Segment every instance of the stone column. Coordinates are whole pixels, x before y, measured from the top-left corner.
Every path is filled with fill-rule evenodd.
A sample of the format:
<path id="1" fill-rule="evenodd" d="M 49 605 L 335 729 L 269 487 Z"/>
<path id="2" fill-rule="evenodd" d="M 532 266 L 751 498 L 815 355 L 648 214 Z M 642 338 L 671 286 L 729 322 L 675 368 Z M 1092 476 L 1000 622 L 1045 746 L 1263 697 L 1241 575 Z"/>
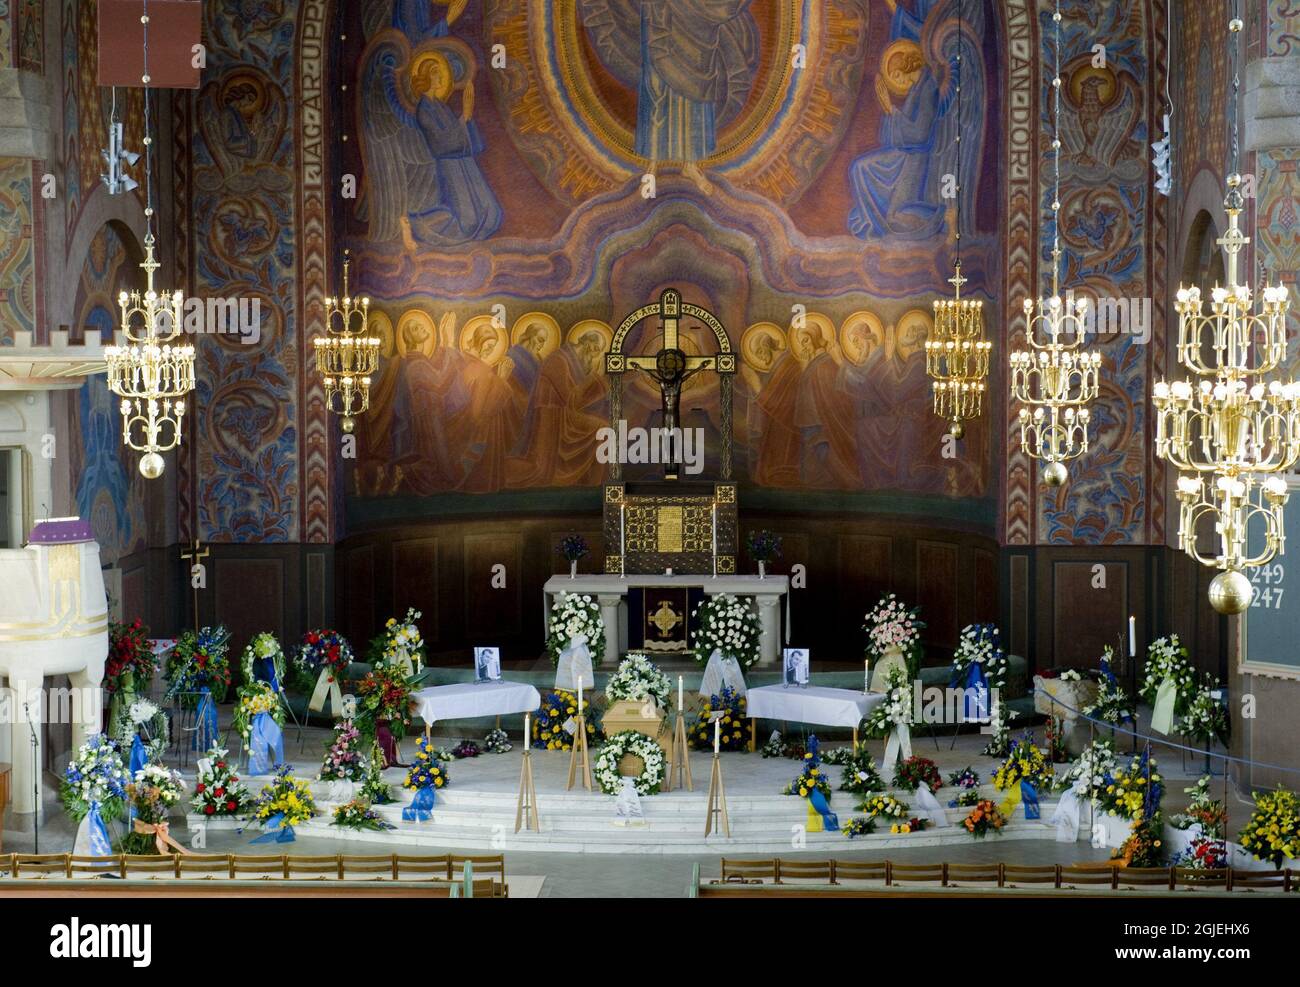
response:
<path id="1" fill-rule="evenodd" d="M 620 625 L 624 597 L 620 594 L 599 594 L 597 598 L 601 611 L 601 615 L 604 626 L 605 648 L 604 662 L 616 667 L 620 656 Z"/>
<path id="2" fill-rule="evenodd" d="M 758 608 L 761 629 L 760 646 L 760 665 L 779 665 L 781 651 L 780 644 L 780 603 L 782 598 L 778 595 L 766 594 L 755 596 L 755 602 Z"/>

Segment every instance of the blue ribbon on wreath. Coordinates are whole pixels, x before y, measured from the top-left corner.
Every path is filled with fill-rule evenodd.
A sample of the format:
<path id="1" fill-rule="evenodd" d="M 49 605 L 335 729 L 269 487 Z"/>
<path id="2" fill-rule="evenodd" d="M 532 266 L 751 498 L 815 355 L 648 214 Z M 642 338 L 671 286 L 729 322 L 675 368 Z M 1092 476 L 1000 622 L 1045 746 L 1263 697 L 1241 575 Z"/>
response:
<path id="1" fill-rule="evenodd" d="M 217 711 L 209 687 L 205 685 L 201 688 L 197 714 L 197 729 L 192 737 L 191 750 L 206 751 L 216 743 L 218 731 Z"/>
<path id="2" fill-rule="evenodd" d="M 102 817 L 100 803 L 92 800 L 86 819 L 90 854 L 94 856 L 112 856 L 112 849 L 108 834 L 106 825 Z"/>
<path id="3" fill-rule="evenodd" d="M 277 765 L 284 763 L 283 731 L 268 712 L 259 712 L 254 717 L 250 734 L 249 749 L 249 773 L 255 775 L 269 774 Z"/>
<path id="4" fill-rule="evenodd" d="M 1038 795 L 1036 787 L 1032 782 L 1023 778 L 1020 783 L 1021 795 L 1025 811 L 1025 818 L 1029 820 L 1041 818 L 1041 813 Z"/>

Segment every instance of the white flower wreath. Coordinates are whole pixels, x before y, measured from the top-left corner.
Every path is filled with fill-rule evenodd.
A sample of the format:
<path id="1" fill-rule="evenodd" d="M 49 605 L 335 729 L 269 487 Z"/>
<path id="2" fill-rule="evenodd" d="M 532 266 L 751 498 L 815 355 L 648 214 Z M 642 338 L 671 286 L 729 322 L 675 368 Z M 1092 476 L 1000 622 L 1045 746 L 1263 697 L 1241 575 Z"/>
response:
<path id="1" fill-rule="evenodd" d="M 641 774 L 634 779 L 634 787 L 638 795 L 652 795 L 659 792 L 664 777 L 665 763 L 663 750 L 655 740 L 634 731 L 623 731 L 608 739 L 600 749 L 595 762 L 594 772 L 597 783 L 606 794 L 617 795 L 622 786 L 619 763 L 623 756 L 632 754 L 642 758 L 645 766 Z"/>

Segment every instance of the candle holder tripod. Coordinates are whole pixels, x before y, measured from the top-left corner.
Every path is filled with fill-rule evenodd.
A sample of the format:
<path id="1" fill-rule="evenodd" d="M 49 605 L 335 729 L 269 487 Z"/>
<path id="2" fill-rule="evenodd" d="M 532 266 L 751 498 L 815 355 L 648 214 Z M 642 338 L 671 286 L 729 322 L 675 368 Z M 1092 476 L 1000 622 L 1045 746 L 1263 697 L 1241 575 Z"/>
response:
<path id="1" fill-rule="evenodd" d="M 689 761 L 689 755 L 684 714 L 680 709 L 677 714 L 671 750 L 669 771 L 665 780 L 664 791 L 671 791 L 673 787 L 680 788 L 684 785 L 688 791 L 694 791 Z"/>
<path id="2" fill-rule="evenodd" d="M 540 824 L 530 752 L 527 737 L 525 739 L 514 833 L 520 832 L 521 828 L 540 833 Z"/>
<path id="3" fill-rule="evenodd" d="M 586 790 L 591 791 L 593 787 L 586 732 L 585 717 L 580 711 L 575 720 L 576 728 L 573 742 L 566 790 L 573 790 L 580 760 L 582 773 L 582 780 Z"/>
<path id="4" fill-rule="evenodd" d="M 715 828 L 729 839 L 731 837 L 721 769 L 720 754 L 714 752 L 708 800 L 708 808 L 704 833 L 706 838 Z"/>

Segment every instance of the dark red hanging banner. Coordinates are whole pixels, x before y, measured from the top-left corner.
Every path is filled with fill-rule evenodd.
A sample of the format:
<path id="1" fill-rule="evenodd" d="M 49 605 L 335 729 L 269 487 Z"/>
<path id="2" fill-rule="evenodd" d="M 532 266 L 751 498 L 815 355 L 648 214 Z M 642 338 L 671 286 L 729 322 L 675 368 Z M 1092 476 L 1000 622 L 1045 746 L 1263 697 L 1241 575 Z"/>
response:
<path id="1" fill-rule="evenodd" d="M 203 52 L 197 48 L 202 44 L 202 3 L 198 0 L 148 0 L 148 52 L 150 88 L 199 88 Z M 145 5 L 144 0 L 99 0 L 98 83 L 103 86 L 143 87 L 144 48 L 145 26 L 141 21 Z"/>

